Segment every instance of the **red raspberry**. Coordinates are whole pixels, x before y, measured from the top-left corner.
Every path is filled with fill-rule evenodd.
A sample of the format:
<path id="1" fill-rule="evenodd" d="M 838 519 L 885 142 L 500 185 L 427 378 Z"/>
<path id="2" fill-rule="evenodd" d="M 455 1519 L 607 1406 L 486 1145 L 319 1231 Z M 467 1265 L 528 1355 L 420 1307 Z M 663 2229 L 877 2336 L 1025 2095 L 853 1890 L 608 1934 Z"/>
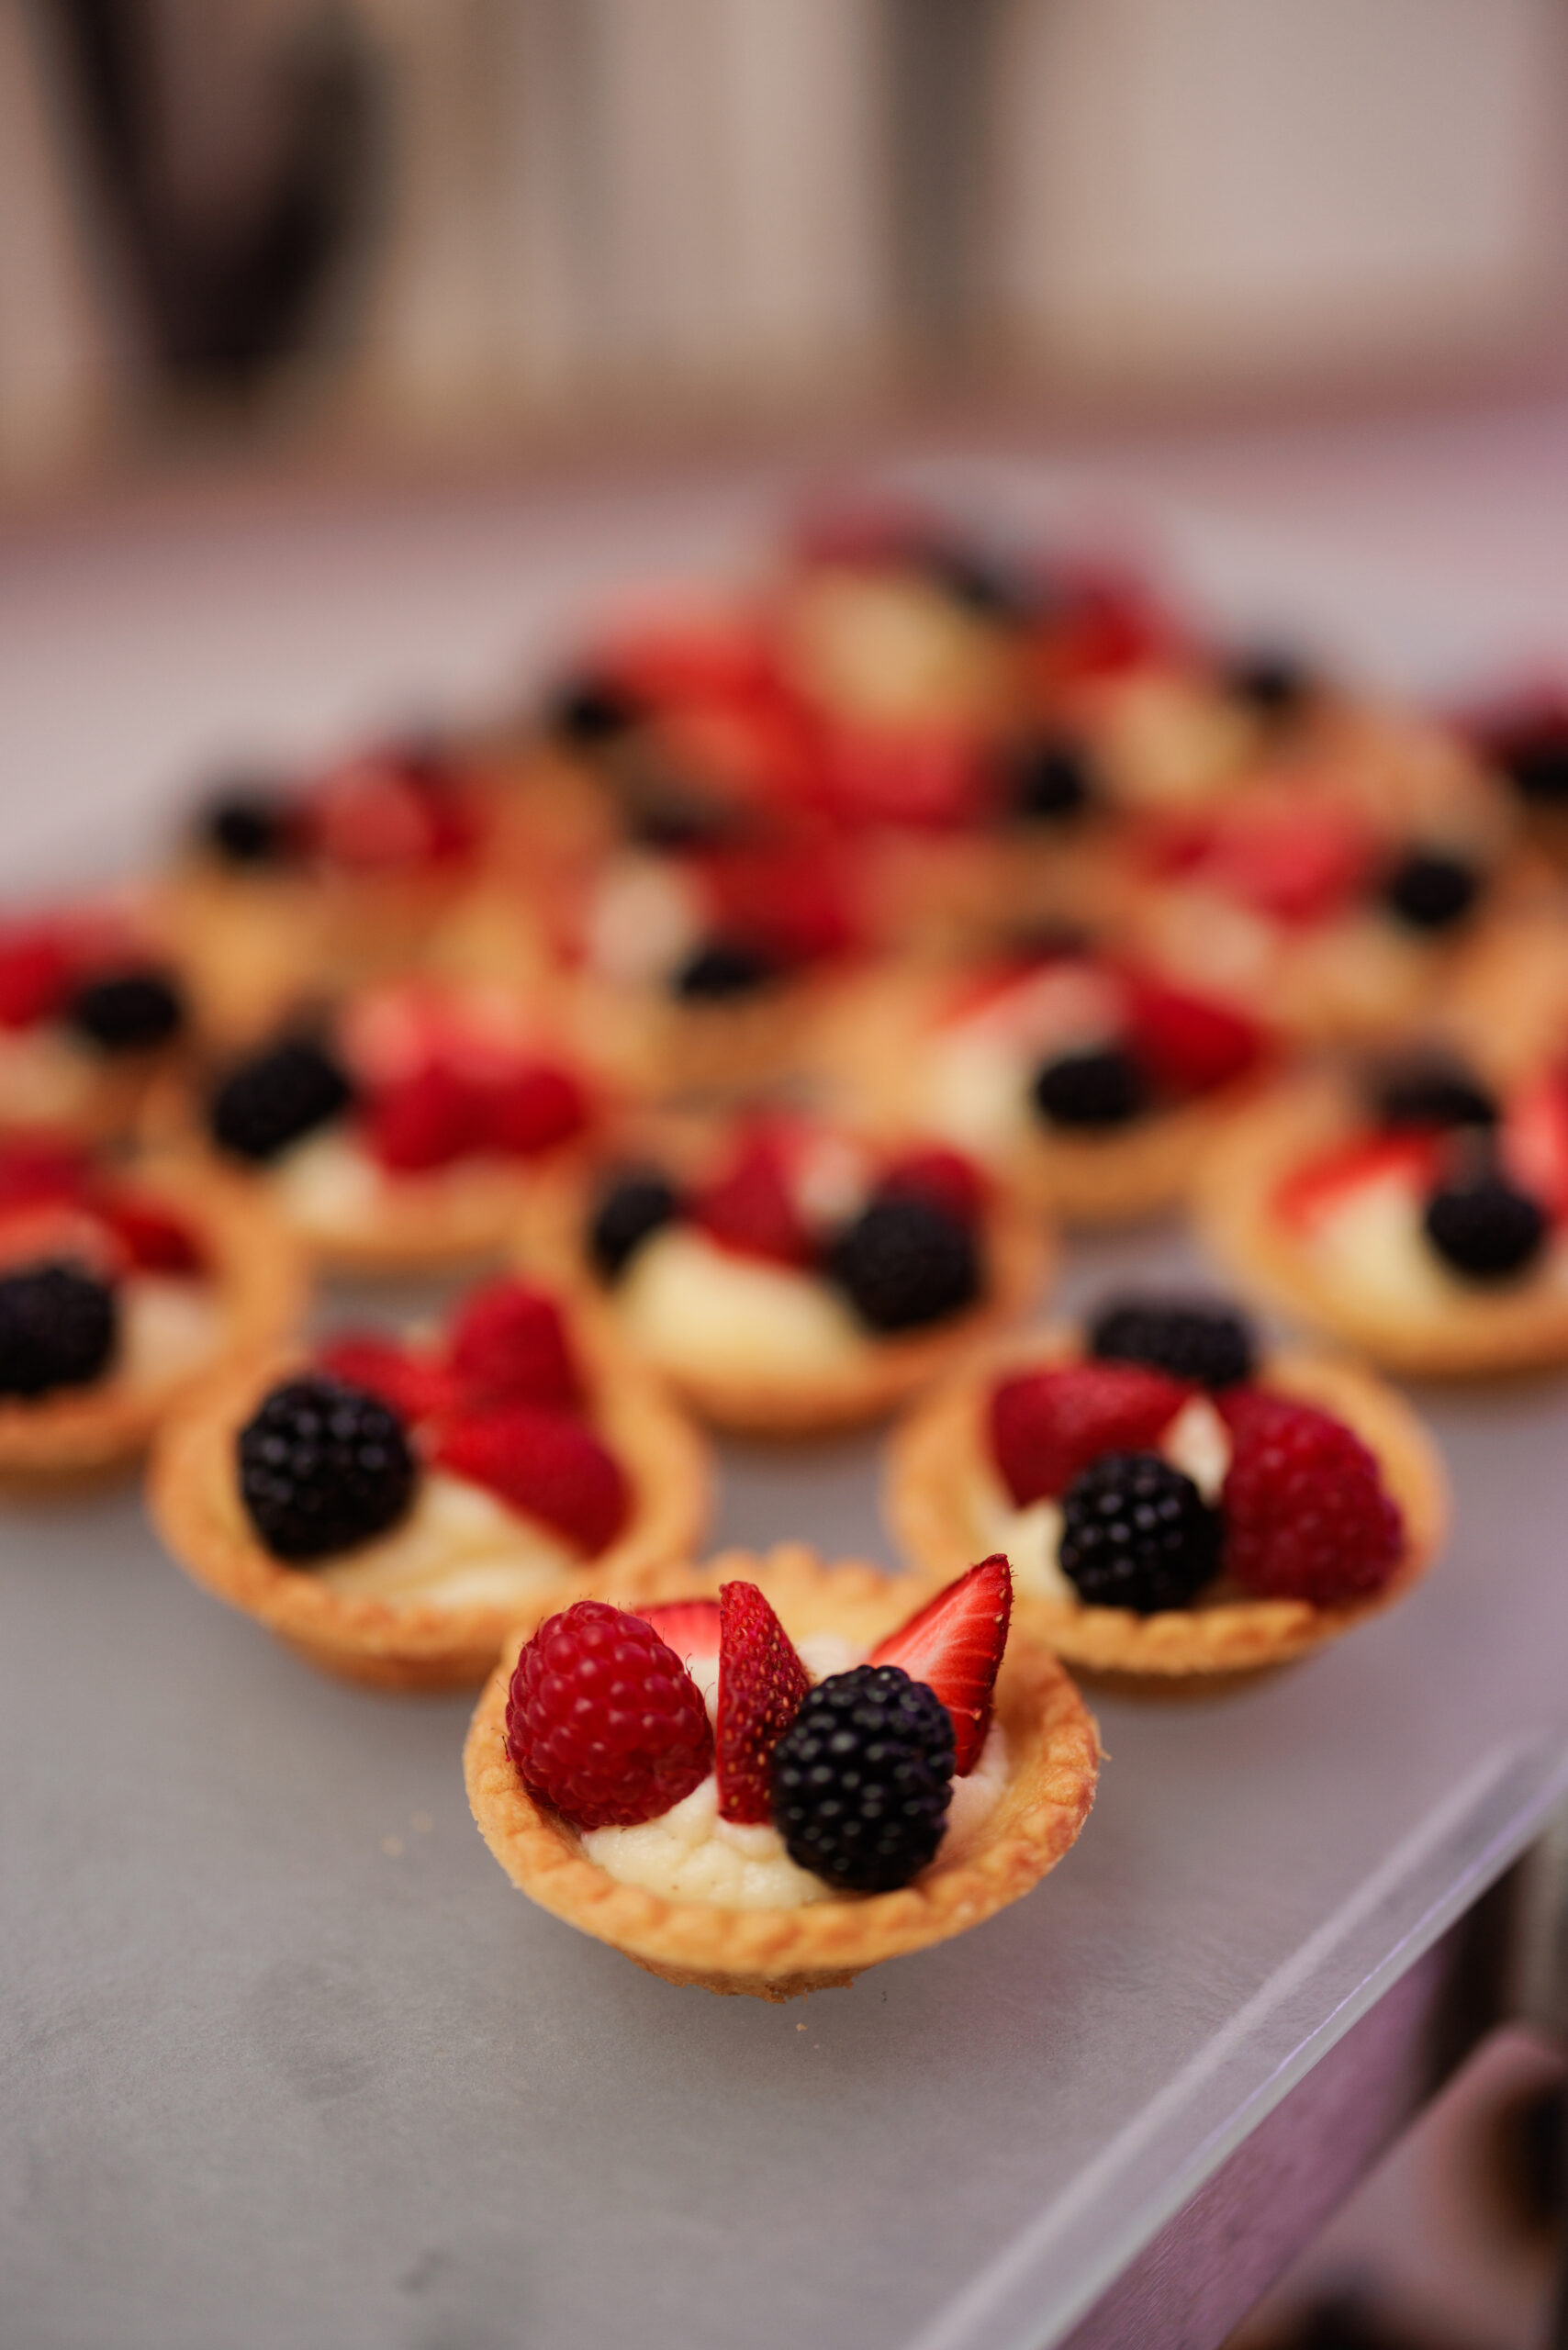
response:
<path id="1" fill-rule="evenodd" d="M 887 1166 L 877 1187 L 879 1197 L 923 1199 L 941 1208 L 968 1227 L 979 1221 L 984 1203 L 985 1191 L 983 1177 L 973 1162 L 958 1151 L 938 1147 L 909 1151 Z"/>
<path id="2" fill-rule="evenodd" d="M 1400 1512 L 1383 1488 L 1376 1458 L 1351 1430 L 1325 1412 L 1289 1398 L 1239 1386 L 1215 1399 L 1232 1434 L 1233 1456 L 1223 1491 L 1226 1567 L 1246 1591 L 1260 1597 L 1301 1599 L 1325 1607 L 1367 1596 L 1383 1586 L 1398 1563 L 1405 1536 Z"/>
<path id="3" fill-rule="evenodd" d="M 816 1251 L 790 1191 L 783 1154 L 769 1136 L 758 1135 L 746 1139 L 726 1173 L 694 1195 L 690 1214 L 721 1246 L 734 1252 L 798 1266 L 809 1265 Z"/>
<path id="4" fill-rule="evenodd" d="M 552 1149 L 579 1134 L 588 1124 L 590 1109 L 585 1091 L 577 1079 L 564 1069 L 543 1063 L 528 1066 L 487 1089 L 484 1115 L 486 1136 L 491 1147 L 510 1156 L 531 1157 Z"/>
<path id="5" fill-rule="evenodd" d="M 584 1424 L 566 1415 L 525 1403 L 508 1403 L 458 1420 L 442 1433 L 435 1454 L 438 1464 L 495 1493 L 509 1505 L 543 1521 L 592 1557 L 606 1549 L 624 1525 L 631 1503 L 626 1480 L 619 1463 Z"/>
<path id="6" fill-rule="evenodd" d="M 51 926 L 37 923 L 0 936 L 0 1026 L 21 1030 L 53 1017 L 63 1009 L 75 974 L 75 961 L 60 932 Z"/>
<path id="7" fill-rule="evenodd" d="M 88 1186 L 88 1160 L 81 1148 L 73 1144 L 40 1136 L 17 1137 L 0 1149 L 0 1208 L 34 1205 L 44 1202 L 80 1199 Z"/>
<path id="8" fill-rule="evenodd" d="M 455 1384 L 444 1367 L 421 1357 L 376 1334 L 348 1332 L 330 1340 L 316 1358 L 321 1369 L 378 1397 L 411 1425 L 450 1411 L 456 1402 Z"/>
<path id="9" fill-rule="evenodd" d="M 990 1414 L 992 1453 L 1015 1505 L 1022 1508 L 1042 1498 L 1058 1496 L 1080 1471 L 1106 1452 L 1148 1450 L 1191 1394 L 1191 1387 L 1139 1364 L 1088 1361 L 1023 1373 L 1002 1382 L 991 1393 Z"/>
<path id="10" fill-rule="evenodd" d="M 1127 1037 L 1134 1054 L 1161 1090 L 1179 1097 L 1204 1092 L 1238 1079 L 1259 1064 L 1266 1050 L 1265 1034 L 1256 1023 L 1230 1007 L 1151 979 L 1132 978 Z"/>
<path id="11" fill-rule="evenodd" d="M 506 1750 L 529 1791 L 581 1830 L 637 1824 L 665 1813 L 696 1787 L 712 1768 L 713 1736 L 701 1695 L 681 1662 L 645 1621 L 601 1602 L 585 1599 L 548 1619 L 522 1648 L 511 1679 L 506 1715 Z"/>
<path id="12" fill-rule="evenodd" d="M 371 1102 L 365 1134 L 371 1151 L 383 1167 L 396 1173 L 417 1173 L 435 1170 L 482 1147 L 486 1138 L 486 1104 L 479 1090 L 444 1062 L 435 1061 L 410 1076 L 388 1086 Z"/>
<path id="13" fill-rule="evenodd" d="M 448 1360 L 467 1402 L 476 1406 L 510 1402 L 524 1402 L 567 1410 L 581 1403 L 581 1392 L 559 1310 L 553 1299 L 520 1281 L 503 1281 L 483 1287 L 464 1304 L 451 1330 Z"/>

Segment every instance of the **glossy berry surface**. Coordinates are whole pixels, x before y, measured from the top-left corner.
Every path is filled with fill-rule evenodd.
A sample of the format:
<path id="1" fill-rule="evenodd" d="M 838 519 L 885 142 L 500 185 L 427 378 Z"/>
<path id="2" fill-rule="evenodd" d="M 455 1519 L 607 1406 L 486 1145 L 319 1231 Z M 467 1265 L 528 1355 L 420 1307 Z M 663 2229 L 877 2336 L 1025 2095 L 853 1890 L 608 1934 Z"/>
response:
<path id="1" fill-rule="evenodd" d="M 506 1749 L 528 1790 L 580 1830 L 634 1825 L 663 1814 L 695 1788 L 712 1768 L 713 1737 L 703 1698 L 684 1665 L 648 1622 L 600 1602 L 587 1599 L 547 1619 L 522 1649 L 511 1678 L 506 1714 Z"/>
<path id="2" fill-rule="evenodd" d="M 1232 1434 L 1233 1453 L 1221 1500 L 1226 1526 L 1226 1564 L 1238 1582 L 1253 1596 L 1300 1599 L 1325 1606 L 1366 1596 L 1381 1588 L 1398 1564 L 1404 1540 L 1400 1513 L 1384 1491 L 1376 1460 L 1352 1430 L 1317 1408 L 1260 1390 L 1239 1389 L 1220 1406 Z"/>
<path id="3" fill-rule="evenodd" d="M 394 1174 L 413 1175 L 433 1171 L 481 1148 L 486 1140 L 484 1100 L 478 1089 L 458 1072 L 441 1061 L 431 1061 L 380 1091 L 368 1107 L 364 1126 L 365 1144 L 379 1164 Z"/>
<path id="4" fill-rule="evenodd" d="M 1070 1052 L 1045 1062 L 1036 1074 L 1032 1086 L 1033 1102 L 1040 1116 L 1052 1125 L 1073 1130 L 1099 1130 L 1121 1126 L 1146 1113 L 1152 1107 L 1151 1089 L 1142 1068 L 1126 1050 L 1108 1046 Z"/>
<path id="5" fill-rule="evenodd" d="M 558 683 L 550 699 L 545 715 L 546 727 L 558 739 L 578 749 L 595 750 L 617 741 L 638 723 L 645 713 L 636 697 L 609 677 L 585 675 Z"/>
<path id="6" fill-rule="evenodd" d="M 1450 1269 L 1474 1282 L 1504 1281 L 1526 1271 L 1543 1251 L 1550 1228 L 1547 1214 L 1537 1200 L 1495 1172 L 1484 1172 L 1470 1180 L 1445 1185 L 1428 1197 L 1423 1213 L 1423 1226 L 1429 1243 Z"/>
<path id="7" fill-rule="evenodd" d="M 865 1664 L 821 1682 L 807 1694 L 790 1729 L 773 1750 L 771 1783 L 773 1819 L 793 1861 L 843 1891 L 884 1892 L 904 1886 L 934 1859 L 945 1833 L 954 1763 L 952 1725 L 946 1708 L 933 1692 L 896 1666 Z"/>
<path id="8" fill-rule="evenodd" d="M 344 1071 L 322 1047 L 308 1039 L 294 1039 L 271 1048 L 241 1064 L 221 1082 L 209 1105 L 209 1126 L 215 1143 L 226 1152 L 251 1162 L 263 1163 L 342 1114 L 353 1103 L 353 1089 Z"/>
<path id="9" fill-rule="evenodd" d="M 778 959 L 765 948 L 739 939 L 715 938 L 698 947 L 676 971 L 670 982 L 673 994 L 685 1001 L 725 1001 L 751 995 L 776 983 L 783 975 Z"/>
<path id="10" fill-rule="evenodd" d="M 0 1277 L 0 1395 L 32 1399 L 57 1389 L 89 1384 L 106 1369 L 116 1348 L 118 1319 L 115 1292 L 73 1262 L 60 1260 L 18 1268 Z"/>
<path id="11" fill-rule="evenodd" d="M 605 1550 L 621 1530 L 630 1512 L 631 1496 L 626 1478 L 615 1458 L 578 1418 L 528 1403 L 508 1402 L 455 1418 L 442 1434 L 434 1457 L 438 1465 L 492 1492 L 510 1506 L 538 1519 L 589 1557 Z"/>
<path id="12" fill-rule="evenodd" d="M 715 1180 L 697 1189 L 691 1196 L 688 1212 L 711 1237 L 727 1250 L 793 1266 L 808 1266 L 815 1253 L 815 1243 L 796 1203 L 785 1155 L 765 1133 L 746 1139 L 732 1161 Z"/>
<path id="13" fill-rule="evenodd" d="M 98 976 L 76 990 L 66 1009 L 66 1020 L 78 1034 L 106 1053 L 148 1051 L 165 1045 L 180 1032 L 185 1016 L 180 991 L 163 973 L 151 968 Z"/>
<path id="14" fill-rule="evenodd" d="M 241 1500 L 263 1544 L 275 1557 L 304 1564 L 352 1548 L 389 1529 L 403 1517 L 413 1497 L 417 1471 L 402 1422 L 381 1398 L 330 1377 L 317 1375 L 290 1380 L 272 1391 L 237 1439 Z"/>
<path id="15" fill-rule="evenodd" d="M 771 1818 L 769 1763 L 775 1748 L 794 1719 L 811 1686 L 811 1678 L 769 1602 L 755 1584 L 736 1580 L 721 1585 L 719 1598 L 720 1661 L 716 1746 L 720 1817 L 740 1824 L 765 1825 Z"/>
<path id="16" fill-rule="evenodd" d="M 861 1319 L 877 1332 L 890 1334 L 924 1326 L 961 1312 L 975 1303 L 981 1291 L 981 1264 L 975 1237 L 969 1225 L 926 1197 L 875 1198 L 829 1246 L 824 1269 L 847 1297 Z"/>
<path id="17" fill-rule="evenodd" d="M 1189 1605 L 1218 1571 L 1222 1536 L 1221 1515 L 1204 1502 L 1192 1479 L 1153 1452 L 1106 1453 L 1075 1478 L 1063 1497 L 1059 1564 L 1085 1604 L 1126 1608 L 1144 1616 Z"/>
<path id="18" fill-rule="evenodd" d="M 1262 1027 L 1235 1008 L 1140 976 L 1133 980 L 1127 1023 L 1129 1045 L 1138 1066 L 1160 1092 L 1180 1100 L 1233 1082 L 1255 1069 L 1267 1054 L 1269 1040 Z"/>
<path id="19" fill-rule="evenodd" d="M 991 1723 L 994 1688 L 1009 1631 L 1013 1598 L 1011 1568 L 1005 1555 L 996 1552 L 952 1582 L 872 1651 L 868 1663 L 895 1665 L 937 1695 L 950 1718 L 954 1741 L 954 1776 L 968 1776 L 980 1758 Z"/>
<path id="20" fill-rule="evenodd" d="M 1177 1380 L 1217 1390 L 1252 1376 L 1256 1348 L 1246 1318 L 1232 1309 L 1199 1299 L 1140 1297 L 1115 1298 L 1095 1316 L 1089 1329 L 1089 1352 L 1097 1360 L 1141 1362 Z"/>
<path id="21" fill-rule="evenodd" d="M 260 786 L 228 789 L 209 803 L 200 821 L 202 845 L 223 862 L 240 867 L 263 867 L 286 860 L 293 847 L 293 824 L 278 795 Z"/>
<path id="22" fill-rule="evenodd" d="M 513 1157 L 529 1158 L 552 1150 L 578 1135 L 588 1123 L 590 1109 L 586 1091 L 570 1071 L 543 1062 L 521 1069 L 487 1090 L 485 1119 L 487 1142 L 490 1147 Z"/>
<path id="23" fill-rule="evenodd" d="M 1192 1391 L 1189 1385 L 1140 1363 L 1088 1360 L 1025 1371 L 998 1382 L 991 1396 L 990 1425 L 992 1454 L 1015 1507 L 1024 1508 L 1041 1499 L 1058 1497 L 1079 1472 L 1107 1450 L 1148 1450 L 1182 1407 Z"/>
<path id="24" fill-rule="evenodd" d="M 1389 912 L 1406 926 L 1423 933 L 1438 933 L 1458 924 L 1472 911 L 1481 889 L 1481 878 L 1473 867 L 1457 858 L 1434 852 L 1421 851 L 1407 856 L 1384 879 L 1381 895 Z"/>
<path id="25" fill-rule="evenodd" d="M 557 1409 L 570 1409 L 581 1402 L 581 1389 L 560 1311 L 554 1299 L 519 1281 L 498 1281 L 483 1287 L 464 1303 L 453 1325 L 448 1348 L 448 1362 L 466 1399 L 475 1404 L 522 1401 Z"/>
<path id="26" fill-rule="evenodd" d="M 1090 756 L 1084 746 L 1065 736 L 1044 736 L 1016 744 L 1009 760 L 1008 783 L 1009 804 L 1014 816 L 1025 822 L 1054 824 L 1070 821 L 1082 813 L 1092 802 L 1094 791 Z"/>
<path id="27" fill-rule="evenodd" d="M 1372 1085 L 1372 1103 L 1379 1125 L 1388 1129 L 1490 1127 L 1498 1123 L 1498 1102 L 1461 1064 L 1435 1058 L 1409 1062 L 1385 1069 Z"/>
<path id="28" fill-rule="evenodd" d="M 1297 657 L 1278 651 L 1261 650 L 1236 657 L 1226 669 L 1223 681 L 1231 697 L 1260 716 L 1278 719 L 1294 715 L 1306 702 L 1314 689 L 1311 673 Z"/>
<path id="29" fill-rule="evenodd" d="M 605 1281 L 613 1281 L 622 1273 L 643 1243 L 679 1214 L 679 1200 L 670 1182 L 655 1169 L 628 1171 L 613 1181 L 599 1198 L 588 1228 L 588 1246 L 593 1267 Z"/>

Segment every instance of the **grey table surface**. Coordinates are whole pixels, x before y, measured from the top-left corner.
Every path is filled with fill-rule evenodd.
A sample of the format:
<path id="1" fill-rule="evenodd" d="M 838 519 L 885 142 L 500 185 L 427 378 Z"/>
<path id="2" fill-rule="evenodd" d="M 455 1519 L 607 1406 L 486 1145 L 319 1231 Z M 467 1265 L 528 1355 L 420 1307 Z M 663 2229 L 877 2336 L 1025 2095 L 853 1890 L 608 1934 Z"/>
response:
<path id="1" fill-rule="evenodd" d="M 1109 1763 L 1085 1838 L 1047 1886 L 979 1932 L 806 2004 L 777 2009 L 674 1990 L 529 1908 L 497 1872 L 467 1818 L 459 1768 L 464 1704 L 398 1702 L 327 1684 L 192 1588 L 162 1556 L 129 1494 L 8 1516 L 0 1526 L 0 2338 L 25 2350 L 543 2349 L 670 2342 L 702 2350 L 1021 2350 L 1056 2339 L 1243 2135 L 1520 1847 L 1561 1790 L 1568 1745 L 1561 1521 L 1568 1382 L 1424 1395 L 1453 1469 L 1458 1517 L 1444 1564 L 1406 1606 L 1297 1673 L 1210 1707 L 1102 1707 Z M 268 712 L 303 738 L 401 687 L 450 693 L 476 665 L 470 619 L 498 660 L 498 583 L 515 576 L 509 645 L 553 614 L 548 546 L 588 545 L 573 593 L 629 559 L 702 560 L 754 524 L 779 483 L 751 478 L 703 503 L 691 493 L 577 512 L 566 499 L 441 535 L 427 513 L 328 533 L 160 537 L 147 526 L 13 550 L 0 588 L 20 618 L 0 712 L 16 873 L 66 868 L 91 818 L 95 847 L 127 845 L 154 811 L 146 742 L 190 758 Z M 1359 591 L 1375 658 L 1412 670 L 1517 621 L 1512 589 L 1473 622 L 1383 573 L 1366 585 L 1351 532 L 1338 557 L 1183 508 L 1165 526 L 1218 591 L 1330 621 Z M 805 1534 L 833 1551 L 885 1556 L 870 1438 L 795 1452 L 725 1451 L 721 1534 L 743 1541 Z M 1068 1299 L 1186 1261 L 1176 1236 L 1156 1232 L 1074 1247 Z M 311 606 L 326 546 L 337 600 L 359 576 L 385 627 L 304 646 L 278 600 Z M 1018 466 L 926 470 L 1015 509 Z M 59 706 L 73 651 L 87 674 L 104 654 L 94 709 Z M 196 666 L 198 720 L 166 715 Z"/>

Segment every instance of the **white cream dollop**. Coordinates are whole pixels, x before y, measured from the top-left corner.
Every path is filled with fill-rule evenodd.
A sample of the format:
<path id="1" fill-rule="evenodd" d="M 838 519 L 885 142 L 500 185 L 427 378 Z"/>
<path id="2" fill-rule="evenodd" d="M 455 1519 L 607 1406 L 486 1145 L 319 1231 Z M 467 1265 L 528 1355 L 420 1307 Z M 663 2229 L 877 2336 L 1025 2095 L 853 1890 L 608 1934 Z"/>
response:
<path id="1" fill-rule="evenodd" d="M 434 1469 L 424 1473 L 408 1516 L 388 1534 L 313 1569 L 319 1579 L 345 1596 L 372 1596 L 396 1602 L 432 1602 L 448 1606 L 525 1605 L 543 1585 L 579 1563 L 567 1543 L 475 1483 Z"/>
<path id="2" fill-rule="evenodd" d="M 847 1306 L 825 1283 L 790 1267 L 725 1250 L 691 1225 L 674 1224 L 656 1233 L 637 1251 L 617 1296 L 626 1332 L 643 1351 L 674 1377 L 746 1377 L 762 1371 L 768 1378 L 809 1384 L 819 1376 L 834 1376 L 864 1352 L 868 1343 Z"/>
<path id="3" fill-rule="evenodd" d="M 609 1827 L 583 1832 L 582 1842 L 587 1856 L 618 1881 L 644 1887 L 671 1899 L 747 1909 L 798 1907 L 833 1897 L 833 1887 L 790 1859 L 778 1830 L 769 1825 L 740 1826 L 719 1818 L 717 1776 L 710 1774 L 691 1793 L 659 1818 L 631 1827 Z"/>

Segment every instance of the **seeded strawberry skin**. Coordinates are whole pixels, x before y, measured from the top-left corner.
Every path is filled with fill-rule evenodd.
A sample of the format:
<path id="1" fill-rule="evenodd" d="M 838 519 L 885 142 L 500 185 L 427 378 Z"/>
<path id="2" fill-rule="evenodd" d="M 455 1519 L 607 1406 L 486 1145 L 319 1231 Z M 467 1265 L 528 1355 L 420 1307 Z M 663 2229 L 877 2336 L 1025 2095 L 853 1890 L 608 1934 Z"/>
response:
<path id="1" fill-rule="evenodd" d="M 436 1464 L 490 1490 L 510 1505 L 541 1520 L 591 1558 L 615 1540 L 631 1511 L 631 1493 L 621 1465 L 586 1426 L 570 1416 L 526 1403 L 510 1403 L 458 1418 L 442 1430 L 435 1450 Z"/>
<path id="2" fill-rule="evenodd" d="M 771 1818 L 770 1764 L 773 1750 L 791 1724 L 810 1687 L 811 1678 L 768 1601 L 756 1585 L 739 1581 L 721 1585 L 719 1598 L 721 1648 L 716 1750 L 721 1818 L 740 1824 L 766 1824 Z"/>
<path id="3" fill-rule="evenodd" d="M 680 1660 L 645 1620 L 588 1599 L 548 1619 L 522 1648 L 511 1678 L 506 1712 L 505 1749 L 529 1791 L 580 1830 L 634 1825 L 662 1815 L 700 1784 L 713 1765 L 713 1735 L 702 1696 Z"/>

